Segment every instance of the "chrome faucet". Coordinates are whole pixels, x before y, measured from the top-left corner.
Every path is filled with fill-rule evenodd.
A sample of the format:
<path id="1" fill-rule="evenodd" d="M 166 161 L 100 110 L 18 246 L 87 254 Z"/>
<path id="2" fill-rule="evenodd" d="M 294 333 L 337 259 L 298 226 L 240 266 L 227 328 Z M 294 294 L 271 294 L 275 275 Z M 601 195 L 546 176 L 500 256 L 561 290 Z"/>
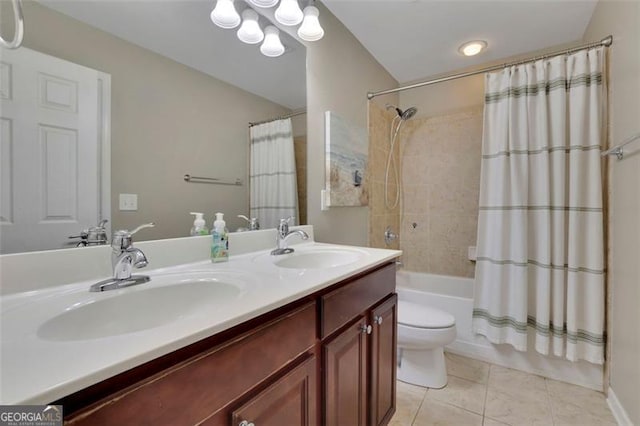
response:
<path id="1" fill-rule="evenodd" d="M 241 218 L 247 221 L 248 225 L 248 230 L 251 231 L 258 230 L 260 229 L 260 225 L 257 218 L 250 218 L 244 215 L 237 215 L 237 217 Z"/>
<path id="2" fill-rule="evenodd" d="M 293 217 L 289 217 L 284 219 L 280 219 L 280 222 L 277 231 L 276 241 L 277 247 L 272 252 L 271 250 L 271 255 L 279 255 L 288 254 L 294 252 L 294 248 L 287 248 L 287 241 L 292 235 L 296 235 L 300 236 L 303 240 L 307 240 L 310 237 L 307 233 L 301 230 L 289 230 L 289 222 Z"/>
<path id="3" fill-rule="evenodd" d="M 72 239 L 80 239 L 76 246 L 77 247 L 82 247 L 98 245 L 105 245 L 108 243 L 107 236 L 107 232 L 105 226 L 108 221 L 107 219 L 103 219 L 96 227 L 91 227 L 82 231 L 81 231 L 80 235 L 70 236 L 67 238 Z"/>
<path id="4" fill-rule="evenodd" d="M 155 223 L 148 223 L 140 226 L 131 231 L 121 230 L 114 232 L 111 245 L 112 249 L 111 257 L 114 277 L 94 284 L 90 287 L 90 291 L 95 292 L 106 291 L 144 283 L 150 280 L 149 276 L 141 275 L 131 275 L 133 268 L 142 268 L 148 266 L 148 261 L 144 253 L 139 249 L 132 246 L 132 235 L 145 228 L 153 227 Z"/>

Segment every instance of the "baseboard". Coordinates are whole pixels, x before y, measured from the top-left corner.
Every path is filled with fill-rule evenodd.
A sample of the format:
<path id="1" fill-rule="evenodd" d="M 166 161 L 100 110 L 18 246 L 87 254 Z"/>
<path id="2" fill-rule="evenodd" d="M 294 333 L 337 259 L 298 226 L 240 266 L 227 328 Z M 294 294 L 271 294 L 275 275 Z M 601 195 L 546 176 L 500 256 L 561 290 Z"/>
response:
<path id="1" fill-rule="evenodd" d="M 602 380 L 601 368 L 595 365 L 593 371 L 589 371 L 593 374 L 585 374 L 577 368 L 573 368 L 574 364 L 568 361 L 556 361 L 567 368 L 558 368 L 549 362 L 543 367 L 540 366 L 536 367 L 536 362 L 529 362 L 527 358 L 533 357 L 537 357 L 538 364 L 545 358 L 541 355 L 534 355 L 513 350 L 513 353 L 505 354 L 496 349 L 496 345 L 481 345 L 476 343 L 465 341 L 457 340 L 450 345 L 446 346 L 445 351 L 470 358 L 509 368 L 515 369 L 529 373 L 573 384 L 602 392 L 604 388 Z M 504 345 L 500 345 L 504 353 Z"/>
<path id="2" fill-rule="evenodd" d="M 611 410 L 616 421 L 620 426 L 634 426 L 630 419 L 626 411 L 618 399 L 615 393 L 611 387 L 609 387 L 607 401 L 608 405 Z"/>

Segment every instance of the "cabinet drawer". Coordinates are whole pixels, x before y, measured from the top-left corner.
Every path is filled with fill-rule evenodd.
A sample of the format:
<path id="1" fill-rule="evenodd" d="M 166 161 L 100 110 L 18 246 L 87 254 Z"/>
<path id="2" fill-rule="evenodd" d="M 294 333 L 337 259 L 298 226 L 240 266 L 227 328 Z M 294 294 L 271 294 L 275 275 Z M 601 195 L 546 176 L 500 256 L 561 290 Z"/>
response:
<path id="1" fill-rule="evenodd" d="M 86 414 L 79 413 L 75 418 L 69 419 L 71 424 L 105 425 L 110 424 L 196 424 L 224 407 L 258 383 L 264 380 L 313 346 L 316 340 L 315 332 L 316 314 L 315 303 L 309 303 L 262 326 L 177 366 L 162 374 L 154 377 L 134 388 L 124 395 L 120 395 L 105 403 L 97 409 Z"/>
<path id="2" fill-rule="evenodd" d="M 294 368 L 283 377 L 268 387 L 232 412 L 231 417 L 231 425 L 240 425 L 244 421 L 262 426 L 315 426 L 317 417 L 316 406 L 317 385 L 316 376 L 317 369 L 315 356 L 310 356 L 306 361 Z"/>
<path id="3" fill-rule="evenodd" d="M 396 277 L 396 266 L 392 263 L 353 281 L 321 297 L 321 338 L 324 338 L 332 333 L 390 294 L 395 293 Z"/>

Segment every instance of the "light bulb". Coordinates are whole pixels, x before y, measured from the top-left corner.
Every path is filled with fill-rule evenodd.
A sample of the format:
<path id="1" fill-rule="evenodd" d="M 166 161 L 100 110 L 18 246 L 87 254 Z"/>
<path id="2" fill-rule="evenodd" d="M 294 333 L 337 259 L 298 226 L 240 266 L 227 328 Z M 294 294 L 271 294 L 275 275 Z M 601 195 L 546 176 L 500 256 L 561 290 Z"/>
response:
<path id="1" fill-rule="evenodd" d="M 227 29 L 235 28 L 240 24 L 241 20 L 239 15 L 235 9 L 234 4 L 234 0 L 217 0 L 216 6 L 211 13 L 210 17 L 213 23 L 222 28 Z"/>
<path id="2" fill-rule="evenodd" d="M 265 28 L 264 33 L 265 34 L 263 43 L 260 48 L 261 53 L 269 57 L 278 57 L 284 53 L 285 49 L 280 40 L 279 35 L 279 30 L 274 26 L 270 25 Z"/>
<path id="3" fill-rule="evenodd" d="M 280 6 L 276 9 L 275 13 L 275 17 L 278 22 L 284 25 L 288 26 L 292 26 L 297 25 L 302 21 L 303 17 L 303 13 L 300 8 L 296 0 L 281 0 Z"/>
<path id="4" fill-rule="evenodd" d="M 258 15 L 252 8 L 247 8 L 242 13 L 242 24 L 238 30 L 237 35 L 240 40 L 248 44 L 256 44 L 261 42 L 264 38 L 264 34 L 259 25 L 258 20 Z"/>
<path id="5" fill-rule="evenodd" d="M 299 37 L 303 40 L 308 41 L 316 41 L 321 39 L 324 35 L 324 31 L 320 25 L 318 17 L 319 15 L 319 11 L 316 7 L 312 6 L 307 6 L 304 10 L 304 19 L 301 26 L 299 28 L 297 33 Z"/>
<path id="6" fill-rule="evenodd" d="M 480 53 L 487 47 L 487 42 L 480 40 L 476 40 L 465 43 L 459 47 L 458 51 L 462 54 L 466 56 L 472 56 L 476 55 Z"/>
<path id="7" fill-rule="evenodd" d="M 249 0 L 249 2 L 257 7 L 264 8 L 269 8 L 275 6 L 278 2 L 278 0 Z"/>

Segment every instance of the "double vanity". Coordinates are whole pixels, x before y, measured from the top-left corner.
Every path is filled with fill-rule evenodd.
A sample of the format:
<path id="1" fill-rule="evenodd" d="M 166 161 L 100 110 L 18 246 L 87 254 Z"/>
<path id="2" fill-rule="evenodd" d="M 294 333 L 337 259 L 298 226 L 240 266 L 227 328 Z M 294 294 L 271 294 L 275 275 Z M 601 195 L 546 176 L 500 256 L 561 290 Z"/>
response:
<path id="1" fill-rule="evenodd" d="M 157 269 L 150 269 L 154 263 L 152 252 L 165 253 L 171 242 L 143 243 L 151 266 L 144 271 L 152 279 L 144 284 L 98 293 L 88 291 L 94 280 L 7 293 L 2 296 L 1 404 L 63 404 L 65 420 L 71 424 L 128 424 L 297 425 L 372 425 L 387 424 L 395 410 L 396 323 L 395 264 L 399 251 L 332 245 L 309 242 L 293 245 L 295 252 L 274 257 L 266 241 L 275 241 L 275 229 L 245 233 L 231 240 L 231 261 L 213 265 L 202 252 L 201 260 L 172 265 L 167 254 Z M 195 253 L 207 243 L 204 236 L 174 241 Z"/>

